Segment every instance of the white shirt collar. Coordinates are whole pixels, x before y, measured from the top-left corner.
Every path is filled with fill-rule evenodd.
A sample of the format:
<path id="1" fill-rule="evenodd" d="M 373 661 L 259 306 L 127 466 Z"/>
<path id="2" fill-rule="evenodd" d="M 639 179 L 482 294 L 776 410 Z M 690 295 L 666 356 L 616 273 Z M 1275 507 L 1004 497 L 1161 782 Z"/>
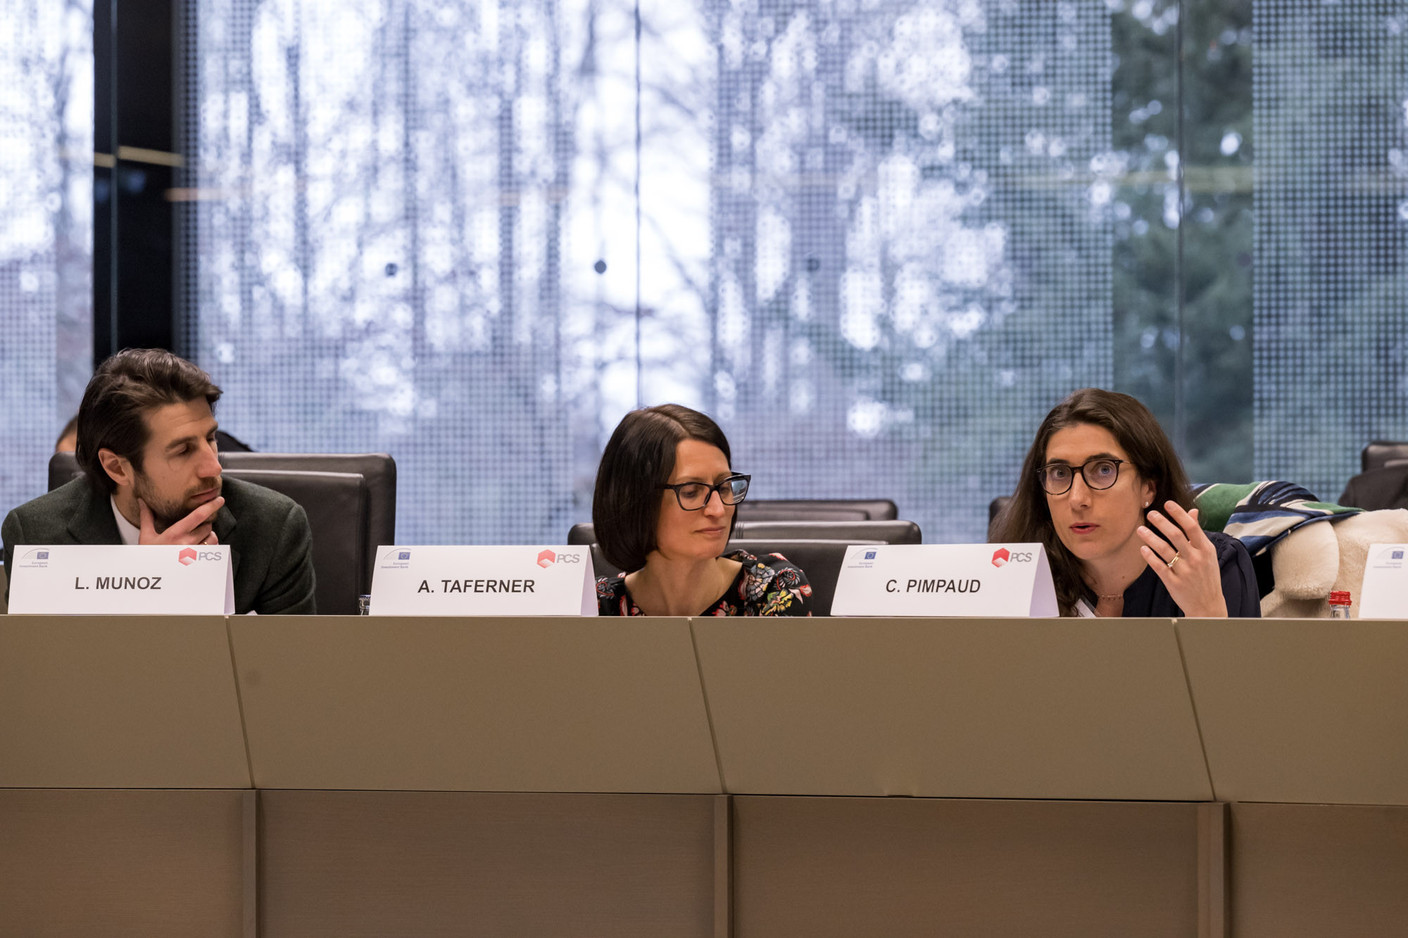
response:
<path id="1" fill-rule="evenodd" d="M 130 523 L 122 514 L 116 505 L 115 498 L 110 496 L 110 502 L 122 543 L 127 546 L 138 545 L 140 537 L 140 531 L 138 527 Z"/>

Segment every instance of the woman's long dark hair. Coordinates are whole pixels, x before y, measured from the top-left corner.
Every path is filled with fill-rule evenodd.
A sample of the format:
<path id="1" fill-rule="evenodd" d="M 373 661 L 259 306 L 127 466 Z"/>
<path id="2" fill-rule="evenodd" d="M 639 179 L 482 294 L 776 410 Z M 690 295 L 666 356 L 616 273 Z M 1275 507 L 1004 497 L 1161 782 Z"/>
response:
<path id="1" fill-rule="evenodd" d="M 1170 499 L 1188 511 L 1194 504 L 1187 476 L 1172 445 L 1148 407 L 1127 394 L 1089 387 L 1073 392 L 1045 417 L 1025 458 L 1018 484 L 1009 502 L 993 523 L 992 541 L 1043 543 L 1051 564 L 1057 598 L 1062 615 L 1074 615 L 1077 600 L 1091 594 L 1081 575 L 1081 562 L 1067 550 L 1054 529 L 1047 500 L 1037 473 L 1045 463 L 1047 447 L 1054 432 L 1076 425 L 1096 425 L 1109 431 L 1127 454 L 1142 480 L 1155 483 L 1155 497 L 1150 507 L 1161 510 Z"/>

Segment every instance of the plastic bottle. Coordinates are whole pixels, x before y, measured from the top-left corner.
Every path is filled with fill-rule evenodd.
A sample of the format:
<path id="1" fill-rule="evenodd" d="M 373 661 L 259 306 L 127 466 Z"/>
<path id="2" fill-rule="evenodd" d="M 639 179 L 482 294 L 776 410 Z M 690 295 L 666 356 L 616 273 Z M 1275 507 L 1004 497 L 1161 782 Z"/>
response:
<path id="1" fill-rule="evenodd" d="M 1351 619 L 1350 611 L 1352 603 L 1350 591 L 1332 591 L 1329 595 L 1330 619 Z"/>

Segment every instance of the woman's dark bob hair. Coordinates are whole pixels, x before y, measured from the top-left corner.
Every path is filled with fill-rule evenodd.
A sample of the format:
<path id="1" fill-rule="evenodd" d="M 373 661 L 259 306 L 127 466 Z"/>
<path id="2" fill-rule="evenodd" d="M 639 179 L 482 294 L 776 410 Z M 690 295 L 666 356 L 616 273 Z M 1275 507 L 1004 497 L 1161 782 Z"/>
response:
<path id="1" fill-rule="evenodd" d="M 1141 481 L 1153 481 L 1156 491 L 1150 507 L 1162 510 L 1169 500 L 1189 511 L 1195 506 L 1186 474 L 1172 445 L 1152 413 L 1139 400 L 1122 393 L 1088 387 L 1071 393 L 1044 418 L 1024 461 L 1018 485 L 1007 506 L 994 521 L 991 539 L 995 542 L 1034 542 L 1043 544 L 1050 560 L 1058 602 L 1063 615 L 1074 615 L 1076 601 L 1091 594 L 1081 574 L 1081 562 L 1067 550 L 1054 529 L 1045 492 L 1037 472 L 1044 463 L 1049 440 L 1056 431 L 1077 425 L 1094 425 L 1108 430 L 1127 454 Z"/>
<path id="2" fill-rule="evenodd" d="M 665 404 L 632 411 L 621 420 L 604 449 L 596 477 L 592 515 L 596 539 L 607 559 L 625 573 L 642 569 L 649 554 L 657 548 L 656 535 L 663 495 L 658 485 L 668 482 L 674 468 L 677 446 L 683 440 L 694 439 L 719 448 L 731 466 L 730 448 L 724 433 L 710 417 L 679 404 Z"/>

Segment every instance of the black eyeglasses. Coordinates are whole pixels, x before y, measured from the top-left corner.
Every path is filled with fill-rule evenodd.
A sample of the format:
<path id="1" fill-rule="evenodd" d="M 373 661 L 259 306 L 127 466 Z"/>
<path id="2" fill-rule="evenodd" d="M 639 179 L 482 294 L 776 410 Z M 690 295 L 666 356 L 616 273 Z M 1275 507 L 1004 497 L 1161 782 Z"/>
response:
<path id="1" fill-rule="evenodd" d="M 1038 469 L 1037 474 L 1045 492 L 1051 495 L 1063 495 L 1071 489 L 1076 474 L 1079 473 L 1091 490 L 1103 490 L 1111 488 L 1117 482 L 1120 466 L 1125 460 L 1107 457 L 1099 457 L 1089 460 L 1078 467 L 1062 463 L 1052 463 Z"/>
<path id="2" fill-rule="evenodd" d="M 713 485 L 701 482 L 689 482 L 674 484 L 661 484 L 657 488 L 673 490 L 681 509 L 688 511 L 701 510 L 705 508 L 713 494 L 717 492 L 724 505 L 736 505 L 745 499 L 751 479 L 750 475 L 735 474 Z"/>

